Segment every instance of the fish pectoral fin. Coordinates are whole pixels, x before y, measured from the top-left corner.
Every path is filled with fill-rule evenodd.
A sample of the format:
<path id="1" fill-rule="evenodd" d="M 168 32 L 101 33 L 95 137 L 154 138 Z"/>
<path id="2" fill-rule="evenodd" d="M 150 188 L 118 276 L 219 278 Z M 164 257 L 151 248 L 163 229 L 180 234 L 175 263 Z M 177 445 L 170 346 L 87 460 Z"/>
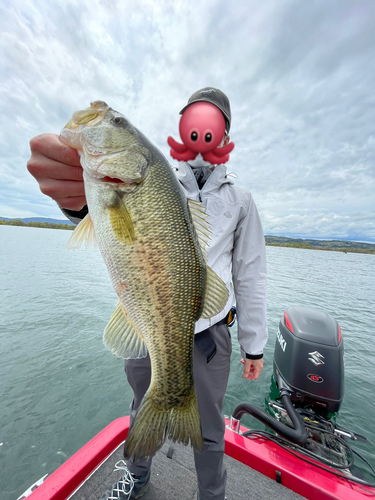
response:
<path id="1" fill-rule="evenodd" d="M 206 247 L 209 246 L 209 240 L 212 233 L 210 229 L 210 225 L 207 220 L 208 216 L 203 205 L 199 202 L 192 200 L 188 198 L 188 204 L 192 219 L 194 227 L 196 231 L 200 247 L 204 257 L 207 261 L 207 252 Z"/>
<path id="2" fill-rule="evenodd" d="M 126 312 L 122 304 L 119 300 L 108 324 L 104 332 L 103 339 L 104 345 L 114 354 L 125 359 L 134 358 L 144 358 L 147 354 L 147 348 L 142 335 L 136 328 Z"/>
<path id="3" fill-rule="evenodd" d="M 135 240 L 135 234 L 133 222 L 125 204 L 121 198 L 117 193 L 113 193 L 110 205 L 108 207 L 110 217 L 110 221 L 113 232 L 117 239 L 127 244 L 132 244 Z"/>
<path id="4" fill-rule="evenodd" d="M 76 227 L 66 245 L 67 250 L 76 250 L 80 249 L 83 243 L 85 242 L 86 249 L 93 245 L 96 248 L 98 244 L 94 227 L 90 214 L 87 214 L 81 222 Z"/>
<path id="5" fill-rule="evenodd" d="M 218 314 L 225 306 L 228 300 L 229 292 L 225 284 L 217 274 L 208 266 L 206 266 L 207 272 L 206 288 L 205 292 L 204 303 L 203 309 L 200 318 L 210 318 Z"/>

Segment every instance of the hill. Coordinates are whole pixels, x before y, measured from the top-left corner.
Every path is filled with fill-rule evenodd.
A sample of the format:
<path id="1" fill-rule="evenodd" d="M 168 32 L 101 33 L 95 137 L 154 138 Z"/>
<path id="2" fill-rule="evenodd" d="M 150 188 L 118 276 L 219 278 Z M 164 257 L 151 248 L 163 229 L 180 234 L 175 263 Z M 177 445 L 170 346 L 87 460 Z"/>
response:
<path id="1" fill-rule="evenodd" d="M 52 219 L 39 217 L 32 218 L 16 219 L 12 219 L 4 217 L 0 217 L 0 225 L 5 225 L 18 226 L 43 228 L 56 229 L 75 230 L 75 225 L 71 221 L 67 220 Z"/>
<path id="2" fill-rule="evenodd" d="M 0 215 L 0 220 L 4 220 L 10 222 L 14 220 L 20 220 L 26 223 L 33 222 L 51 223 L 60 224 L 65 224 L 74 225 L 70 220 L 66 219 L 62 220 L 58 219 L 45 218 L 41 217 L 21 218 L 13 218 L 1 217 Z"/>
<path id="3" fill-rule="evenodd" d="M 268 235 L 265 237 L 266 245 L 271 246 L 291 247 L 300 248 L 321 250 L 346 252 L 357 253 L 368 253 L 375 254 L 375 244 L 342 240 L 326 240 L 304 239 L 298 238 L 298 239 Z"/>

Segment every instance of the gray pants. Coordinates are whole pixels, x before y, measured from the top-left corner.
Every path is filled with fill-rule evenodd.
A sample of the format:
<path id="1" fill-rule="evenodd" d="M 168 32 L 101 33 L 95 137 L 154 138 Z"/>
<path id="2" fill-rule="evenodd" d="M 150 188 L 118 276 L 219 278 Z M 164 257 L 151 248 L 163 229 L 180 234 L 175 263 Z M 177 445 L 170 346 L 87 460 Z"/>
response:
<path id="1" fill-rule="evenodd" d="M 225 494 L 226 472 L 223 460 L 225 423 L 222 411 L 223 401 L 227 386 L 230 368 L 230 357 L 232 348 L 229 330 L 226 324 L 219 323 L 209 328 L 210 333 L 216 344 L 217 353 L 208 364 L 206 357 L 198 347 L 194 346 L 193 359 L 194 378 L 204 441 L 204 448 L 203 453 L 194 452 L 195 465 L 197 473 L 200 500 L 224 500 Z M 150 357 L 139 359 L 130 359 L 125 361 L 125 371 L 128 381 L 134 392 L 134 398 L 130 407 L 131 422 L 134 418 L 142 399 L 150 384 L 151 372 Z M 151 466 L 151 459 L 138 462 L 127 461 L 127 466 L 132 473 L 139 476 L 145 474 Z"/>

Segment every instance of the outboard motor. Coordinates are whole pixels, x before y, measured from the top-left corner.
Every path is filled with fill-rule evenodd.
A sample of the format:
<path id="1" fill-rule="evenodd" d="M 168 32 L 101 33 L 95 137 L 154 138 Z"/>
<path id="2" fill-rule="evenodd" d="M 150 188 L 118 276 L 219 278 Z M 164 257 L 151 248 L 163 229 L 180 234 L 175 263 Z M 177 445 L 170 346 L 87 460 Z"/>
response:
<path id="1" fill-rule="evenodd" d="M 344 393 L 344 366 L 343 359 L 344 349 L 340 326 L 334 318 L 326 312 L 308 307 L 289 307 L 285 312 L 279 323 L 273 361 L 274 377 L 279 390 L 287 390 L 290 394 L 291 399 L 296 407 L 308 407 L 321 414 L 327 415 L 338 411 L 342 402 Z"/>
<path id="2" fill-rule="evenodd" d="M 236 431 L 239 427 L 239 420 L 244 413 L 249 413 L 285 439 L 302 446 L 306 444 L 308 437 L 305 424 L 306 415 L 302 415 L 300 410 L 305 409 L 314 414 L 318 414 L 328 419 L 330 414 L 337 412 L 343 399 L 343 384 L 344 376 L 343 353 L 343 343 L 340 326 L 334 318 L 326 312 L 308 307 L 289 307 L 280 320 L 275 346 L 273 366 L 275 379 L 282 403 L 273 402 L 269 405 L 282 416 L 276 420 L 264 411 L 249 403 L 239 403 L 232 414 L 231 427 Z"/>
<path id="3" fill-rule="evenodd" d="M 297 450 L 308 461 L 317 462 L 324 466 L 328 466 L 330 472 L 336 468 L 339 475 L 364 484 L 372 484 L 353 475 L 352 468 L 354 461 L 354 454 L 362 459 L 369 466 L 367 461 L 356 451 L 352 450 L 346 440 L 366 441 L 365 437 L 334 424 L 333 414 L 338 411 L 343 400 L 344 384 L 343 341 L 340 326 L 334 318 L 326 312 L 309 307 L 288 307 L 280 320 L 275 345 L 273 367 L 275 380 L 280 397 L 268 404 L 274 413 L 274 417 L 253 404 L 245 402 L 238 404 L 234 410 L 230 422 L 230 430 L 240 432 L 240 419 L 245 414 L 249 414 L 256 418 L 277 434 L 275 435 L 267 431 L 251 430 L 244 432 L 243 437 L 261 436 L 292 450 Z M 375 474 L 373 468 L 371 474 Z"/>

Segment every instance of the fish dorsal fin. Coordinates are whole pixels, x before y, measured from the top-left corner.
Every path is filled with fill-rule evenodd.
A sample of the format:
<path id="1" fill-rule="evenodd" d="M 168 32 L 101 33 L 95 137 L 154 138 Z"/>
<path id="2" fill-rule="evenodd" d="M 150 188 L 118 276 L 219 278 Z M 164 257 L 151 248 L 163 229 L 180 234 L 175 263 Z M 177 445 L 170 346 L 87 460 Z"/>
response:
<path id="1" fill-rule="evenodd" d="M 225 284 L 217 274 L 206 264 L 206 286 L 203 309 L 200 318 L 210 318 L 218 314 L 226 305 L 229 295 L 228 289 Z M 199 202 L 192 200 L 188 198 L 188 204 L 201 249 L 205 260 L 207 261 L 207 251 L 206 249 L 209 244 L 210 236 L 212 233 L 210 229 L 210 225 L 207 220 L 208 216 L 203 205 Z"/>
<path id="2" fill-rule="evenodd" d="M 200 318 L 210 318 L 218 314 L 225 306 L 228 300 L 229 292 L 225 284 L 219 276 L 208 266 L 206 266 L 207 277 L 206 282 L 206 286 L 203 309 Z"/>
<path id="3" fill-rule="evenodd" d="M 192 218 L 193 223 L 196 231 L 200 246 L 205 260 L 207 260 L 207 252 L 206 247 L 209 246 L 209 241 L 211 233 L 210 229 L 210 225 L 207 220 L 208 216 L 203 205 L 199 202 L 192 200 L 188 198 L 188 204 Z"/>
<path id="4" fill-rule="evenodd" d="M 94 227 L 90 214 L 87 214 L 80 222 L 75 229 L 73 233 L 68 241 L 66 246 L 68 250 L 76 250 L 80 249 L 83 243 L 85 242 L 86 249 L 93 245 L 96 248 L 98 244 Z"/>
<path id="5" fill-rule="evenodd" d="M 114 354 L 125 359 L 134 358 L 144 358 L 147 354 L 147 348 L 142 335 L 136 328 L 126 312 L 122 304 L 119 300 L 107 326 L 104 332 L 103 339 L 104 345 Z"/>

